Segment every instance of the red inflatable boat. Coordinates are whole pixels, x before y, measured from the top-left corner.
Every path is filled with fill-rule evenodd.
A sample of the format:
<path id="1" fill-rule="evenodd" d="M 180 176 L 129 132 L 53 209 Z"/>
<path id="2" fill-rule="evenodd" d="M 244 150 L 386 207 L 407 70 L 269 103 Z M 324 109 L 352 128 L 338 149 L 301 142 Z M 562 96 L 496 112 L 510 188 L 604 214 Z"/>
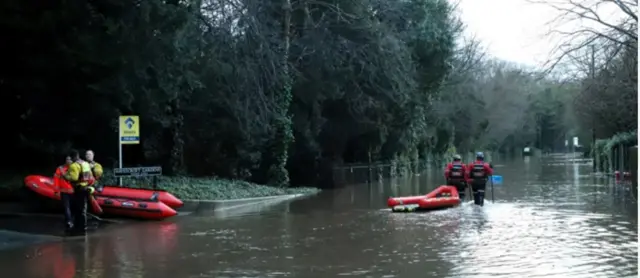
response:
<path id="1" fill-rule="evenodd" d="M 151 219 L 158 220 L 177 215 L 176 211 L 163 201 L 166 201 L 175 206 L 180 206 L 184 203 L 171 194 L 165 191 L 159 191 L 105 186 L 101 192 L 95 192 L 91 201 L 92 211 L 97 214 L 101 214 L 103 210 L 108 214 L 146 219 Z M 42 176 L 32 175 L 26 177 L 24 181 L 26 186 L 33 191 L 43 196 L 54 199 L 60 200 L 59 192 L 54 190 L 54 185 L 53 178 Z"/>
<path id="2" fill-rule="evenodd" d="M 153 202 L 149 201 L 138 201 L 129 199 L 105 197 L 101 196 L 96 196 L 97 203 L 102 207 L 103 211 L 107 214 L 154 220 L 160 220 L 177 215 L 177 212 L 162 202 L 157 201 Z"/>
<path id="3" fill-rule="evenodd" d="M 387 204 L 390 208 L 401 205 L 416 205 L 422 199 L 428 198 L 427 197 L 427 195 L 418 195 L 420 196 L 399 197 L 390 197 L 388 200 Z"/>
<path id="4" fill-rule="evenodd" d="M 389 207 L 396 211 L 413 211 L 422 209 L 425 210 L 445 208 L 451 207 L 459 205 L 461 201 L 457 190 L 455 186 L 442 185 L 426 195 L 418 196 L 389 198 L 387 203 Z"/>
<path id="5" fill-rule="evenodd" d="M 442 185 L 427 195 L 427 198 L 418 201 L 419 208 L 424 209 L 435 209 L 453 207 L 459 205 L 461 201 L 459 197 L 459 194 L 455 186 Z"/>
<path id="6" fill-rule="evenodd" d="M 57 200 L 61 200 L 61 195 L 54 188 L 54 182 L 52 178 L 48 177 L 35 175 L 31 175 L 26 177 L 24 181 L 25 184 L 28 188 L 42 196 Z M 102 214 L 103 211 L 94 197 L 90 198 L 91 211 L 95 214 Z"/>
<path id="7" fill-rule="evenodd" d="M 102 189 L 95 193 L 96 196 L 100 196 L 112 198 L 125 198 L 134 200 L 147 201 L 160 201 L 166 205 L 172 208 L 178 208 L 183 206 L 183 202 L 170 193 L 162 190 L 151 190 L 141 189 L 127 188 L 111 186 L 104 186 Z"/>

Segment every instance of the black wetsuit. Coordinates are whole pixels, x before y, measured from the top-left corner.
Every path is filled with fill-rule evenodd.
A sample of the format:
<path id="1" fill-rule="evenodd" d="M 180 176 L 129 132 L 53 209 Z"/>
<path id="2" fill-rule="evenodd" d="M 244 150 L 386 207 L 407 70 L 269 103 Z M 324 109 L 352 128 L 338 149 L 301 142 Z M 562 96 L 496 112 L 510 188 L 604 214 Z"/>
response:
<path id="1" fill-rule="evenodd" d="M 484 167 L 484 163 L 479 163 L 477 162 L 472 165 L 469 170 L 471 181 L 471 187 L 473 192 L 474 198 L 474 203 L 477 205 L 483 206 L 484 202 L 485 193 L 486 185 L 488 177 L 488 173 L 486 172 Z"/>
<path id="2" fill-rule="evenodd" d="M 72 232 L 75 234 L 85 234 L 87 229 L 87 223 L 88 221 L 87 216 L 88 204 L 89 192 L 86 186 L 74 186 L 74 191 L 72 203 L 73 227 Z"/>

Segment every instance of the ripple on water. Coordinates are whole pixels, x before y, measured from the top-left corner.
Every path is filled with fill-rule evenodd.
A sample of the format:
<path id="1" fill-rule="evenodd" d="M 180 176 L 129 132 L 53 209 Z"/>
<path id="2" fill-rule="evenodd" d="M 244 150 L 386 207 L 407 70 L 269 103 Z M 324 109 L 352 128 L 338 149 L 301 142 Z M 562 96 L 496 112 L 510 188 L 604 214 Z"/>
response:
<path id="1" fill-rule="evenodd" d="M 115 268 L 124 277 L 135 276 L 164 277 L 167 273 L 180 272 L 176 277 L 436 277 L 634 277 L 637 273 L 637 218 L 615 207 L 619 202 L 608 193 L 612 188 L 572 173 L 578 167 L 548 166 L 534 174 L 533 166 L 536 162 L 532 159 L 528 170 L 501 168 L 506 181 L 519 179 L 520 183 L 496 188 L 496 204 L 488 202 L 483 208 L 466 203 L 454 209 L 420 214 L 394 214 L 387 209 L 377 210 L 384 202 L 384 196 L 374 196 L 377 192 L 363 190 L 367 195 L 353 193 L 346 208 L 353 204 L 359 208 L 369 205 L 372 209 L 345 209 L 345 203 L 340 199 L 323 200 L 319 208 L 314 204 L 302 204 L 313 208 L 311 213 L 280 213 L 273 211 L 263 215 L 250 214 L 223 220 L 199 218 L 181 221 L 175 250 L 167 248 L 164 256 L 157 256 L 152 249 L 126 246 L 116 252 L 123 259 L 102 268 Z M 6 261 L 14 262 L 23 254 L 13 253 L 0 259 L 0 264 Z M 140 244 L 157 245 L 158 240 L 139 238 Z M 78 274 L 90 274 L 96 270 L 80 268 Z M 108 262 L 108 257 L 94 260 Z"/>
<path id="2" fill-rule="evenodd" d="M 465 231 L 460 238 L 460 246 L 451 245 L 447 253 L 456 266 L 452 269 L 454 276 L 467 277 L 496 276 L 547 277 L 621 277 L 617 275 L 628 275 L 628 267 L 637 261 L 636 243 L 630 244 L 629 235 L 637 236 L 637 230 L 631 223 L 624 221 L 603 225 L 607 222 L 613 221 L 611 215 L 591 213 L 575 210 L 559 210 L 531 203 L 529 204 L 497 204 L 487 209 L 485 224 L 479 226 L 479 233 L 472 232 L 474 223 L 482 220 L 474 219 L 466 223 L 467 227 L 461 229 Z"/>

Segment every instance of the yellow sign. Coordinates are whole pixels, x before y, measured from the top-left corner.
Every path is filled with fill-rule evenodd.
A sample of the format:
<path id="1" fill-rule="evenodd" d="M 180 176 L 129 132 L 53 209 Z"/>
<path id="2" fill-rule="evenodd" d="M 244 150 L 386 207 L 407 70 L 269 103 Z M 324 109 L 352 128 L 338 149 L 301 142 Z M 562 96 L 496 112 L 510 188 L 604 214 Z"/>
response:
<path id="1" fill-rule="evenodd" d="M 139 116 L 119 116 L 119 140 L 120 144 L 140 144 L 140 131 Z"/>

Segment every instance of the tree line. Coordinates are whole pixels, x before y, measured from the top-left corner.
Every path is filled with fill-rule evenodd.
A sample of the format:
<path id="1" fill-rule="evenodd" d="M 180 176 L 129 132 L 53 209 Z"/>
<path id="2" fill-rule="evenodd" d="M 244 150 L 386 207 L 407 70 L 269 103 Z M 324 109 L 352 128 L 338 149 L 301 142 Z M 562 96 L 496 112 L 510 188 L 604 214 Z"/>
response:
<path id="1" fill-rule="evenodd" d="M 637 131 L 637 96 L 638 54 L 637 49 L 638 37 L 637 1 L 616 0 L 546 1 L 531 1 L 554 8 L 558 15 L 551 23 L 553 28 L 549 35 L 559 41 L 549 60 L 547 72 L 563 73 L 565 82 L 573 84 L 576 88 L 568 104 L 571 108 L 576 126 L 575 133 L 579 133 L 588 139 L 589 148 L 593 148 L 597 141 L 624 137 Z M 625 143 L 632 146 L 637 144 L 637 138 Z M 566 25 L 575 25 L 577 28 L 567 29 Z"/>
<path id="2" fill-rule="evenodd" d="M 11 155 L 29 157 L 30 164 L 4 160 L 4 169 L 55 166 L 69 148 L 92 148 L 106 165 L 114 165 L 117 158 L 117 116 L 140 115 L 142 144 L 124 149 L 126 164 L 161 165 L 168 174 L 224 177 L 277 185 L 313 184 L 330 187 L 331 168 L 344 163 L 401 159 L 414 160 L 445 153 L 453 147 L 458 151 L 491 150 L 513 153 L 528 145 L 550 150 L 561 148 L 566 136 L 585 133 L 594 125 L 601 136 L 629 129 L 637 116 L 635 101 L 637 62 L 633 39 L 599 52 L 611 62 L 600 62 L 591 77 L 578 76 L 568 80 L 487 56 L 480 42 L 463 34 L 464 28 L 456 6 L 447 0 L 408 0 L 404 1 L 246 0 L 49 1 L 38 3 L 10 0 L 1 3 L 0 28 L 7 34 L 0 72 L 1 112 L 7 124 L 7 145 Z M 602 117 L 617 117 L 615 125 Z"/>

